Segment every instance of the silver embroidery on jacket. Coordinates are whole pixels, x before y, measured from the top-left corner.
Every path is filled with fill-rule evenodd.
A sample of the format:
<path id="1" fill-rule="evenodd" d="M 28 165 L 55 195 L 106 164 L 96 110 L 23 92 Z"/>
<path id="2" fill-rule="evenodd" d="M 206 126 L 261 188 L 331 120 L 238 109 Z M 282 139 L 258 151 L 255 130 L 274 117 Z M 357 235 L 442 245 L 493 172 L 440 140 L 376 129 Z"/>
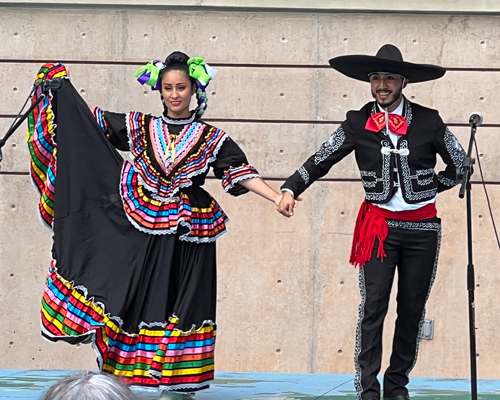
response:
<path id="1" fill-rule="evenodd" d="M 370 171 L 360 170 L 360 172 L 362 183 L 365 188 L 374 188 L 379 180 L 377 176 L 375 171 Z M 373 178 L 369 180 L 363 178 L 368 178 Z"/>
<path id="2" fill-rule="evenodd" d="M 427 168 L 429 169 L 425 169 L 417 170 L 416 173 L 416 178 L 415 176 L 418 185 L 422 186 L 426 186 L 432 184 L 434 180 L 434 169 L 432 168 Z"/>
<path id="3" fill-rule="evenodd" d="M 412 113 L 412 109 L 409 101 L 405 98 L 405 118 L 409 127 L 411 124 L 413 115 Z"/>
<path id="4" fill-rule="evenodd" d="M 390 170 L 391 152 L 384 152 L 383 149 L 390 148 L 390 144 L 388 140 L 381 140 L 382 171 L 382 175 L 380 178 L 376 177 L 376 182 L 382 182 L 383 187 L 381 192 L 372 192 L 366 193 L 366 201 L 382 201 L 388 198 L 391 188 L 391 174 Z M 371 173 L 373 177 L 374 171 L 364 171 L 364 173 Z M 362 183 L 365 184 L 365 181 Z"/>
<path id="5" fill-rule="evenodd" d="M 346 135 L 341 125 L 330 137 L 329 139 L 322 144 L 320 148 L 315 155 L 315 165 L 319 165 L 323 161 L 340 148 L 346 139 Z"/>
<path id="6" fill-rule="evenodd" d="M 453 187 L 461 183 L 461 180 L 456 180 L 450 179 L 444 176 L 442 173 L 438 173 L 437 178 L 440 183 L 444 185 L 449 187 Z"/>
<path id="7" fill-rule="evenodd" d="M 408 160 L 408 156 L 401 152 L 400 155 L 400 162 L 402 174 L 401 173 L 404 187 L 404 198 L 411 201 L 419 201 L 423 200 L 430 199 L 436 196 L 437 192 L 437 188 L 434 188 L 417 192 L 413 192 L 412 179 L 419 179 L 416 175 L 412 177 Z M 407 140 L 401 140 L 399 144 L 400 149 L 408 149 L 408 144 Z"/>
<path id="8" fill-rule="evenodd" d="M 308 172 L 304 166 L 301 166 L 298 170 L 299 175 L 301 176 L 303 180 L 306 185 L 309 183 L 310 177 Z"/>
<path id="9" fill-rule="evenodd" d="M 445 146 L 453 162 L 454 166 L 458 168 L 462 166 L 465 158 L 466 154 L 462 147 L 457 139 L 449 129 L 447 126 L 444 135 L 444 140 Z"/>

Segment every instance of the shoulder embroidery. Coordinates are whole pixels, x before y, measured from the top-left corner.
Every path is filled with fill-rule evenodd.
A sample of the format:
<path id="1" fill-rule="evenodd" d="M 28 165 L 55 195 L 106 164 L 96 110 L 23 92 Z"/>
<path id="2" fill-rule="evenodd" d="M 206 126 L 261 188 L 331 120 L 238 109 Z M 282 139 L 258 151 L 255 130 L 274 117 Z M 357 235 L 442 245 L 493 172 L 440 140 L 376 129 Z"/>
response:
<path id="1" fill-rule="evenodd" d="M 466 155 L 462 147 L 457 139 L 449 129 L 447 126 L 444 135 L 444 142 L 447 150 L 453 162 L 454 166 L 458 168 L 462 166 Z"/>
<path id="2" fill-rule="evenodd" d="M 341 147 L 347 137 L 341 125 L 330 137 L 329 139 L 322 144 L 320 148 L 317 152 L 314 159 L 315 165 L 319 165 L 322 162 Z"/>

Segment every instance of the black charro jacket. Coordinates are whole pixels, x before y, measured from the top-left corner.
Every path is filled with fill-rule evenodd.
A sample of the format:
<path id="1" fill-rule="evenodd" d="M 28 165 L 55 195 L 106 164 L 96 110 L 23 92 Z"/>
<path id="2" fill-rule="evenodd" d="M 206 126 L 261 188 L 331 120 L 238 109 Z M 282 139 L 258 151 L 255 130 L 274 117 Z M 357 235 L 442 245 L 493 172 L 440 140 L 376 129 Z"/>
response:
<path id="1" fill-rule="evenodd" d="M 466 155 L 461 145 L 444 123 L 436 110 L 430 109 L 410 102 L 405 97 L 403 114 L 409 124 L 407 134 L 399 136 L 396 149 L 384 129 L 378 133 L 366 130 L 365 125 L 369 117 L 378 111 L 375 102 L 370 102 L 358 111 L 348 111 L 346 119 L 314 155 L 309 158 L 294 174 L 287 179 L 282 188 L 291 190 L 296 198 L 315 181 L 326 174 L 332 166 L 354 151 L 365 192 L 366 201 L 376 204 L 384 204 L 390 200 L 400 184 L 404 200 L 410 205 L 432 199 L 437 193 L 451 188 L 461 182 L 456 179 L 456 169 L 462 166 Z M 436 174 L 434 170 L 438 153 L 446 164 L 446 169 Z"/>

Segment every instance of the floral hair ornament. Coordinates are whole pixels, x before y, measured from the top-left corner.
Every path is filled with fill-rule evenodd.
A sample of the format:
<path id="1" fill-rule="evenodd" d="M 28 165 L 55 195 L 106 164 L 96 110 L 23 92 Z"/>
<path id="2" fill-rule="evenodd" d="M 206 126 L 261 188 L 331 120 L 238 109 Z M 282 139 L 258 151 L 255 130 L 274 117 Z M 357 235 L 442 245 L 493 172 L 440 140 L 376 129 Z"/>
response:
<path id="1" fill-rule="evenodd" d="M 199 118 L 203 115 L 207 107 L 207 103 L 208 99 L 206 93 L 206 89 L 211 79 L 215 77 L 217 70 L 211 67 L 201 58 L 193 57 L 188 60 L 187 62 L 189 69 L 189 76 L 195 79 L 198 87 L 196 94 L 198 102 L 198 106 L 196 112 Z"/>
<path id="2" fill-rule="evenodd" d="M 159 77 L 161 70 L 165 67 L 163 63 L 159 60 L 152 60 L 145 65 L 139 68 L 134 74 L 138 81 L 142 85 L 147 84 L 145 85 L 151 86 L 152 90 L 160 90 L 160 86 Z"/>

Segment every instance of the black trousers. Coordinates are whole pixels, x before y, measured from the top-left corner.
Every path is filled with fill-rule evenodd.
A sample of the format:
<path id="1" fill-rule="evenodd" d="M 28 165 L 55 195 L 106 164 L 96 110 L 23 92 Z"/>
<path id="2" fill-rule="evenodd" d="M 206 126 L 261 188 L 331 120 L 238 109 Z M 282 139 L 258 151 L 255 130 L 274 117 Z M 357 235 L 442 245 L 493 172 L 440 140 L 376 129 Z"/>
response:
<path id="1" fill-rule="evenodd" d="M 440 219 L 434 218 L 416 222 L 407 222 L 388 220 L 389 233 L 384 244 L 384 248 L 387 256 L 382 262 L 376 256 L 379 243 L 375 244 L 371 260 L 360 270 L 359 281 L 361 295 L 356 340 L 355 361 L 356 371 L 355 384 L 357 392 L 357 399 L 380 399 L 380 385 L 376 377 L 381 368 L 383 323 L 387 312 L 396 267 L 398 271 L 397 316 L 389 368 L 385 371 L 383 385 L 384 397 L 409 394 L 406 386 L 409 381 L 409 374 L 416 362 L 425 313 L 425 306 L 435 277 L 441 239 Z"/>

